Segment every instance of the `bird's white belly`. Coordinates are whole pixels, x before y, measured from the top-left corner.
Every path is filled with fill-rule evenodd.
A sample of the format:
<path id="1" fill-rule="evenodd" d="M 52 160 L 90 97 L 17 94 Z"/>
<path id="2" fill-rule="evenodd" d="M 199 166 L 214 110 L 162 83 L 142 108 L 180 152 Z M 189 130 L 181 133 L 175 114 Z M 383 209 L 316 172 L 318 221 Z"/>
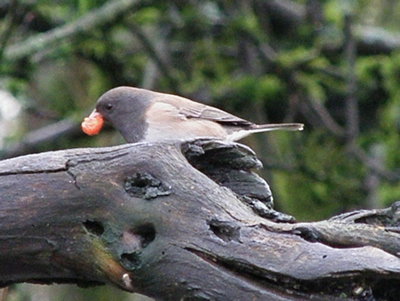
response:
<path id="1" fill-rule="evenodd" d="M 176 140 L 187 140 L 196 138 L 213 137 L 222 139 L 226 139 L 227 133 L 223 127 L 217 123 L 211 121 L 203 120 L 192 120 L 188 120 L 179 122 L 171 123 L 167 123 L 156 125 L 149 126 L 145 135 L 145 140 L 148 141 Z"/>

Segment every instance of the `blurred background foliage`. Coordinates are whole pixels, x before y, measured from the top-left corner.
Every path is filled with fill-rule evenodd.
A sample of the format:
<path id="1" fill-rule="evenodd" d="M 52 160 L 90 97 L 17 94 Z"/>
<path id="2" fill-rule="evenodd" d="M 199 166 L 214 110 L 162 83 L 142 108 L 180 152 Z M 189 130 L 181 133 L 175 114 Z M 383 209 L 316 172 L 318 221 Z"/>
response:
<path id="1" fill-rule="evenodd" d="M 293 215 L 299 220 L 317 220 L 357 208 L 375 208 L 387 206 L 400 198 L 399 176 L 400 147 L 400 2 L 395 0 L 225 0 L 153 1 L 127 0 L 2 0 L 0 4 L 0 159 L 42 151 L 80 147 L 115 145 L 123 142 L 119 134 L 110 128 L 95 137 L 87 137 L 80 130 L 80 122 L 93 108 L 98 97 L 108 89 L 122 84 L 177 94 L 216 106 L 257 123 L 280 122 L 303 122 L 307 127 L 302 133 L 274 133 L 254 135 L 243 141 L 256 151 L 265 166 L 260 172 L 271 185 L 277 209 Z M 11 287 L 8 300 L 109 300 L 116 294 L 120 300 L 136 298 L 127 294 L 104 288 L 90 290 L 57 288 L 37 297 L 36 286 Z"/>

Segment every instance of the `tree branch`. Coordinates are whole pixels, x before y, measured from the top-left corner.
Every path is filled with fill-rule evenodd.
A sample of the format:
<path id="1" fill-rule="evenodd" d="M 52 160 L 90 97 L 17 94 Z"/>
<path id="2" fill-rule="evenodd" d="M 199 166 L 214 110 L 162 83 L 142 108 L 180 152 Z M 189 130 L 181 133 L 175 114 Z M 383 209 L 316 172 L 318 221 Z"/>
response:
<path id="1" fill-rule="evenodd" d="M 377 299 L 392 299 L 400 293 L 399 224 L 397 204 L 386 210 L 365 211 L 315 223 L 278 223 L 260 216 L 257 210 L 263 203 L 266 209 L 271 207 L 270 192 L 267 184 L 249 170 L 260 165 L 251 150 L 239 144 L 208 140 L 199 140 L 189 142 L 141 143 L 108 148 L 69 150 L 32 155 L 0 161 L 0 286 L 23 281 L 73 283 L 85 286 L 106 283 L 112 283 L 127 291 L 134 291 L 162 300 L 302 300 L 306 298 L 330 300 L 355 300 L 362 293 L 370 293 Z M 385 290 L 390 284 L 391 290 Z"/>
<path id="2" fill-rule="evenodd" d="M 306 22 L 307 14 L 306 6 L 289 0 L 279 0 L 261 1 L 259 0 L 255 2 L 257 13 L 263 15 L 259 18 L 269 20 L 276 32 L 282 35 L 288 34 L 289 32 L 298 29 L 299 25 Z M 388 54 L 400 48 L 400 36 L 392 33 L 383 28 L 370 26 L 362 26 L 360 25 L 355 27 L 354 33 L 358 55 L 367 55 Z M 336 53 L 340 53 L 342 50 L 342 45 L 338 44 L 336 45 L 328 44 L 323 47 L 324 51 Z"/>
<path id="3" fill-rule="evenodd" d="M 18 5 L 18 1 L 16 0 L 10 0 L 10 1 L 7 14 L 5 23 L 5 27 L 3 31 L 0 36 L 0 63 L 2 60 L 4 51 L 8 41 L 11 36 L 14 26 L 15 28 L 16 14 Z"/>
<path id="4" fill-rule="evenodd" d="M 346 122 L 346 139 L 348 145 L 354 145 L 358 136 L 359 132 L 359 116 L 358 105 L 355 93 L 356 93 L 357 81 L 355 72 L 356 50 L 356 43 L 352 31 L 352 18 L 348 14 L 345 18 L 345 23 L 344 34 L 345 38 L 344 51 L 346 66 L 346 96 L 345 110 Z"/>
<path id="5" fill-rule="evenodd" d="M 88 13 L 75 21 L 60 27 L 44 33 L 38 34 L 24 41 L 6 48 L 5 53 L 5 57 L 9 60 L 18 60 L 27 56 L 29 56 L 46 49 L 52 47 L 61 41 L 91 30 L 96 27 L 113 21 L 120 17 L 121 15 L 129 13 L 134 6 L 141 2 L 137 0 L 118 0 L 116 1 L 109 1 L 100 8 Z"/>
<path id="6" fill-rule="evenodd" d="M 64 137 L 79 136 L 83 136 L 80 125 L 73 119 L 65 119 L 32 131 L 26 134 L 21 141 L 15 144 L 9 145 L 4 149 L 0 151 L 0 158 L 4 159 L 27 154 L 35 151 L 39 145 L 45 142 L 54 141 L 58 137 L 62 136 Z"/>
<path id="7" fill-rule="evenodd" d="M 173 69 L 166 58 L 165 53 L 167 53 L 164 48 L 166 47 L 165 42 L 161 41 L 162 37 L 158 37 L 159 39 L 158 43 L 154 43 L 151 40 L 139 26 L 134 23 L 130 23 L 131 31 L 137 38 L 141 42 L 144 49 L 145 49 L 149 56 L 154 62 L 160 71 L 165 77 L 169 82 L 170 87 L 175 91 L 179 90 L 179 84 L 178 82 L 173 74 Z M 163 55 L 162 52 L 163 51 L 165 52 Z M 154 35 L 157 36 L 157 34 Z"/>

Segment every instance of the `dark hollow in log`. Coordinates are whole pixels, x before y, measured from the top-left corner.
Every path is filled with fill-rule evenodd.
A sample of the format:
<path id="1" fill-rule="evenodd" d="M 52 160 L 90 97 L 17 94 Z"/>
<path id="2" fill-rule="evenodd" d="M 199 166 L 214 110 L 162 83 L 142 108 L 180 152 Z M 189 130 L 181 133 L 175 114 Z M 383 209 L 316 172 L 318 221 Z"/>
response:
<path id="1" fill-rule="evenodd" d="M 21 282 L 52 283 L 74 283 L 83 286 L 111 283 L 125 290 L 138 292 L 160 300 L 333 300 L 344 300 L 395 300 L 400 294 L 400 244 L 398 203 L 387 209 L 353 212 L 324 221 L 312 223 L 294 223 L 290 216 L 273 211 L 271 194 L 267 183 L 250 170 L 261 166 L 253 152 L 241 144 L 209 140 L 198 140 L 187 142 L 139 143 L 108 148 L 75 149 L 24 156 L 0 162 L 0 286 Z"/>

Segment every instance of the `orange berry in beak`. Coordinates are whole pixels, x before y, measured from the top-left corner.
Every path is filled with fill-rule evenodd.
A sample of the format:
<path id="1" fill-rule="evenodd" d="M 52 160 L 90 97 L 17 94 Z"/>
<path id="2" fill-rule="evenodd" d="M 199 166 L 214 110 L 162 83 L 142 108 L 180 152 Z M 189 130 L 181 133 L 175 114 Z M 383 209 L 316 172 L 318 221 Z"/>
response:
<path id="1" fill-rule="evenodd" d="M 84 133 L 91 136 L 99 133 L 104 123 L 104 120 L 101 114 L 94 110 L 88 117 L 84 118 L 83 122 L 81 123 L 81 127 Z"/>

